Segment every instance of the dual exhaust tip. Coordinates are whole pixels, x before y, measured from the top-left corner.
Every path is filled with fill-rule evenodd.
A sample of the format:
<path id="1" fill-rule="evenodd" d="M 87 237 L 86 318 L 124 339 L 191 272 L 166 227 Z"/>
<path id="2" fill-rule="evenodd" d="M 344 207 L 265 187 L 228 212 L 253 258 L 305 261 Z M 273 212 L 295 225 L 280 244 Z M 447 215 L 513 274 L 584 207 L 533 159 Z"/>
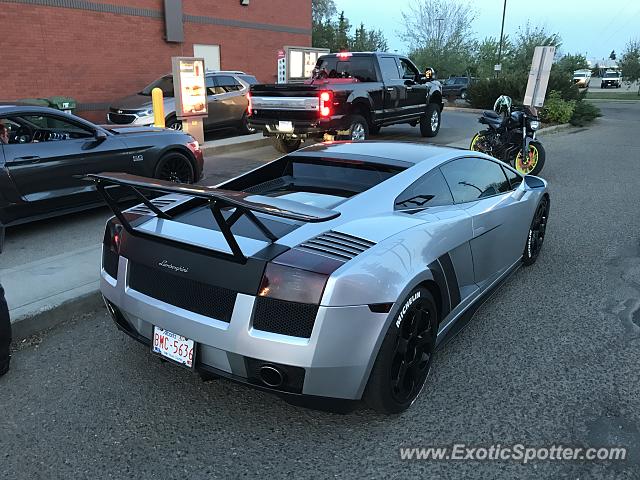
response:
<path id="1" fill-rule="evenodd" d="M 265 385 L 272 388 L 279 388 L 284 384 L 285 380 L 285 374 L 278 368 L 272 365 L 262 365 L 259 370 L 258 375 L 261 382 Z"/>

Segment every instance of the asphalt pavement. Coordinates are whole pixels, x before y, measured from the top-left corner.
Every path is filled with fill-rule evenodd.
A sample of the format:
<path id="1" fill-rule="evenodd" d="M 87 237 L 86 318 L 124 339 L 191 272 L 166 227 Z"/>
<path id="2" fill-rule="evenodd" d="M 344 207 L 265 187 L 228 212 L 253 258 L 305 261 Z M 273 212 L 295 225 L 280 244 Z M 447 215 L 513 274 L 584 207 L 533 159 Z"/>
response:
<path id="1" fill-rule="evenodd" d="M 0 380 L 0 477 L 13 479 L 102 478 L 379 478 L 532 479 L 561 478 L 636 479 L 640 477 L 640 370 L 637 363 L 640 344 L 640 172 L 636 166 L 640 153 L 640 102 L 599 104 L 605 116 L 588 128 L 570 129 L 543 137 L 548 158 L 543 174 L 551 185 L 552 209 L 544 248 L 536 264 L 515 273 L 476 314 L 469 326 L 438 353 L 426 388 L 411 409 L 399 416 L 385 417 L 363 408 L 344 416 L 290 406 L 273 396 L 222 380 L 204 383 L 185 369 L 161 362 L 143 347 L 116 330 L 106 314 L 80 316 L 18 346 L 11 372 Z M 526 465 L 513 461 L 401 461 L 399 447 L 448 446 L 461 443 L 476 447 L 522 444 L 535 447 L 565 446 L 580 447 L 624 446 L 629 450 L 625 462 L 535 461 Z"/>

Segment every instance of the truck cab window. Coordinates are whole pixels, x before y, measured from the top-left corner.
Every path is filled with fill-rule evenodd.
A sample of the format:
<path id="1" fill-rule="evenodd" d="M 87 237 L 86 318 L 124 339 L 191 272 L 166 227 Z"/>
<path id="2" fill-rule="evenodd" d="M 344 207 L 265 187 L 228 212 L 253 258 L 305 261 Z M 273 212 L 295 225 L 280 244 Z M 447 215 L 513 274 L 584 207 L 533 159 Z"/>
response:
<path id="1" fill-rule="evenodd" d="M 380 57 L 380 67 L 382 72 L 383 80 L 386 81 L 390 81 L 397 80 L 401 78 L 399 69 L 397 64 L 395 58 L 391 57 Z"/>

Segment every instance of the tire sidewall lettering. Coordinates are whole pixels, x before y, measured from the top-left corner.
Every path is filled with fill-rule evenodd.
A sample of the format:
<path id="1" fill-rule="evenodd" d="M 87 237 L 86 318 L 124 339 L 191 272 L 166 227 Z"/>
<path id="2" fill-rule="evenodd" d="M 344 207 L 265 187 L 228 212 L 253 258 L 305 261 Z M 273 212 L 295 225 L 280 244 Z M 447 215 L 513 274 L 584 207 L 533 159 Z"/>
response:
<path id="1" fill-rule="evenodd" d="M 421 293 L 422 292 L 418 291 L 411 296 L 404 304 L 400 310 L 395 324 L 398 329 L 402 323 L 404 316 L 413 303 L 421 297 Z"/>

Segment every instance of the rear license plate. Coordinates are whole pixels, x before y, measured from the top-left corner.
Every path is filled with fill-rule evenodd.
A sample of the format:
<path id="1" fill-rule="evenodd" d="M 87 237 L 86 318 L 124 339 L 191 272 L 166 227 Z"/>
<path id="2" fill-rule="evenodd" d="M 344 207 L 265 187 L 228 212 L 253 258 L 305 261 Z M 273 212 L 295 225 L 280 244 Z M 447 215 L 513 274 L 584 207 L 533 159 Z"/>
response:
<path id="1" fill-rule="evenodd" d="M 193 368 L 193 359 L 195 342 L 182 336 L 156 326 L 154 326 L 152 351 L 179 364 L 183 365 L 189 368 Z"/>
<path id="2" fill-rule="evenodd" d="M 293 123 L 290 121 L 279 121 L 278 126 L 278 130 L 282 132 L 286 132 L 291 133 L 293 132 Z"/>

